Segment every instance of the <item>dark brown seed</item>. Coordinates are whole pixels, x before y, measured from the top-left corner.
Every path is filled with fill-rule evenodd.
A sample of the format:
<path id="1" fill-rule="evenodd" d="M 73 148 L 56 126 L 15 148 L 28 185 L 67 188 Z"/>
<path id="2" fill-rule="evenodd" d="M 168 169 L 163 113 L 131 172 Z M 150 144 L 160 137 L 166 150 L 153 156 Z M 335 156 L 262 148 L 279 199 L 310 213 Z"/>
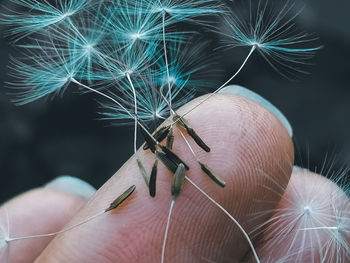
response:
<path id="1" fill-rule="evenodd" d="M 162 150 L 171 161 L 176 164 L 177 167 L 180 163 L 183 163 L 185 167 L 186 170 L 189 170 L 189 166 L 177 155 L 171 150 L 165 146 L 160 146 Z"/>
<path id="2" fill-rule="evenodd" d="M 173 197 L 173 199 L 175 199 L 179 196 L 182 191 L 184 183 L 185 175 L 185 166 L 181 163 L 180 163 L 176 170 L 175 174 L 174 175 L 171 187 L 171 193 Z"/>
<path id="3" fill-rule="evenodd" d="M 204 142 L 196 133 L 193 128 L 187 128 L 186 130 L 188 134 L 192 137 L 199 147 L 201 147 L 204 151 L 209 152 L 210 152 L 210 149 Z"/>
<path id="4" fill-rule="evenodd" d="M 106 212 L 110 211 L 117 208 L 118 206 L 132 194 L 136 188 L 136 187 L 137 186 L 133 185 L 129 188 L 123 193 L 113 201 L 110 205 L 105 211 Z"/>
<path id="5" fill-rule="evenodd" d="M 154 153 L 156 149 L 156 144 L 157 144 L 155 140 L 144 130 L 145 129 L 139 126 L 140 128 L 141 133 L 143 136 L 146 142 L 146 143 L 152 152 Z"/>
<path id="6" fill-rule="evenodd" d="M 177 126 L 186 130 L 186 131 L 203 150 L 207 152 L 210 152 L 210 149 L 198 135 L 190 125 L 187 120 L 183 117 L 179 116 L 180 115 L 175 114 L 173 118 L 173 121 L 176 122 Z"/>
<path id="7" fill-rule="evenodd" d="M 177 114 L 176 113 L 173 117 L 173 121 L 174 121 L 176 125 L 184 129 L 191 128 L 191 127 L 186 119 Z"/>
<path id="8" fill-rule="evenodd" d="M 154 139 L 156 139 L 159 143 L 163 141 L 167 136 L 169 132 L 170 128 L 170 124 L 169 126 L 166 126 L 162 127 L 154 132 L 153 135 Z M 150 148 L 147 142 L 146 142 L 143 147 L 144 150 L 146 150 Z"/>
<path id="9" fill-rule="evenodd" d="M 173 147 L 174 137 L 173 133 L 173 129 L 172 126 L 167 136 L 167 139 L 166 146 L 168 149 L 172 149 Z"/>
<path id="10" fill-rule="evenodd" d="M 145 168 L 144 167 L 142 163 L 138 158 L 137 160 L 136 160 L 140 171 L 142 176 L 143 177 L 145 182 L 148 187 L 149 185 L 149 180 L 148 175 Z"/>
<path id="11" fill-rule="evenodd" d="M 208 166 L 200 162 L 199 163 L 203 172 L 207 174 L 215 183 L 222 187 L 225 187 L 226 185 L 226 184 L 223 180 L 219 178 L 210 170 Z"/>
<path id="12" fill-rule="evenodd" d="M 149 192 L 151 197 L 155 197 L 156 193 L 156 186 L 157 170 L 158 160 L 156 160 L 153 165 L 150 177 L 149 186 Z"/>
<path id="13" fill-rule="evenodd" d="M 156 150 L 155 153 L 156 157 L 173 173 L 175 173 L 178 166 L 178 165 L 168 158 L 168 156 L 164 153 L 160 151 Z"/>

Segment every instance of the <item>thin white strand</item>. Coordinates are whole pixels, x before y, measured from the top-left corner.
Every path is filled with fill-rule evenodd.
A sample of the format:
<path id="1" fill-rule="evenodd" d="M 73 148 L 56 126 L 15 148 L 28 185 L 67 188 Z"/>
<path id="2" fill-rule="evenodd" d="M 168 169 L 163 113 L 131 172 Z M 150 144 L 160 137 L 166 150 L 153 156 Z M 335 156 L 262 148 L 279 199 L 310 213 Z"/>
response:
<path id="1" fill-rule="evenodd" d="M 161 91 L 160 93 L 162 98 L 168 106 L 170 110 L 172 116 L 172 114 L 175 114 L 175 112 L 172 108 L 169 101 L 168 100 Z"/>
<path id="2" fill-rule="evenodd" d="M 244 61 L 238 70 L 223 84 L 216 90 L 212 93 L 209 95 L 195 106 L 184 114 L 181 116 L 185 116 L 191 112 L 203 103 L 214 95 L 221 91 L 226 85 L 230 82 L 239 74 L 246 64 L 249 59 L 255 50 L 257 46 L 253 45 Z"/>
<path id="3" fill-rule="evenodd" d="M 171 202 L 168 215 L 166 229 L 164 235 L 163 243 L 162 247 L 161 262 L 162 263 L 164 263 L 165 255 L 165 251 L 166 247 L 167 239 L 170 223 L 170 221 L 173 209 L 175 203 L 175 199 L 174 198 Z"/>
<path id="4" fill-rule="evenodd" d="M 185 175 L 185 179 L 190 182 L 193 186 L 205 196 L 215 205 L 225 213 L 236 225 L 241 231 L 246 239 L 252 251 L 254 256 L 257 263 L 260 263 L 260 261 L 256 251 L 252 242 L 248 235 L 244 229 L 236 219 L 224 208 L 217 202 L 204 191 L 198 186 L 189 178 L 186 176 Z"/>
<path id="5" fill-rule="evenodd" d="M 45 234 L 34 235 L 19 237 L 10 238 L 7 240 L 5 241 L 10 242 L 21 240 L 36 238 L 48 237 L 58 235 L 73 229 L 90 221 L 105 213 L 105 211 L 103 211 L 86 219 L 74 225 L 62 230 L 56 232 Z"/>
<path id="6" fill-rule="evenodd" d="M 137 150 L 137 126 L 138 122 L 137 117 L 138 114 L 137 101 L 136 91 L 132 81 L 129 73 L 126 73 L 126 76 L 131 86 L 133 93 L 134 101 L 134 105 L 135 119 L 134 117 L 135 122 L 134 127 L 134 153 L 136 156 Z"/>
<path id="7" fill-rule="evenodd" d="M 180 129 L 178 129 L 183 139 L 187 145 L 195 159 L 199 162 L 200 162 L 199 158 L 198 158 L 193 149 L 189 143 L 189 142 L 186 138 L 183 133 Z"/>
<path id="8" fill-rule="evenodd" d="M 165 11 L 163 11 L 162 20 L 162 27 L 163 33 L 162 31 L 163 39 L 163 44 L 164 54 L 166 66 L 167 77 L 169 97 L 169 107 L 171 110 L 172 106 L 172 94 L 170 82 L 170 77 L 168 61 L 167 52 L 166 40 L 165 33 Z"/>
<path id="9" fill-rule="evenodd" d="M 200 162 L 199 158 L 198 158 L 193 149 L 189 143 L 189 142 L 186 138 L 183 133 L 179 128 L 178 130 L 180 133 L 183 139 L 187 145 L 192 154 L 197 161 Z M 161 92 L 161 95 L 163 99 L 168 105 L 173 115 L 175 112 L 171 107 L 170 103 Z"/>
<path id="10" fill-rule="evenodd" d="M 329 227 L 323 226 L 325 227 L 319 227 L 305 228 L 299 229 L 299 231 L 314 230 L 339 230 L 339 228 L 337 227 Z"/>
<path id="11" fill-rule="evenodd" d="M 139 126 L 144 129 L 147 134 L 157 143 L 158 143 L 154 138 L 152 134 L 137 120 L 137 117 L 132 114 L 119 102 L 113 98 L 108 95 L 90 87 L 80 82 L 73 78 L 71 78 L 71 81 L 82 87 L 87 89 L 104 97 L 110 100 L 115 103 L 120 107 L 131 117 L 136 120 Z"/>

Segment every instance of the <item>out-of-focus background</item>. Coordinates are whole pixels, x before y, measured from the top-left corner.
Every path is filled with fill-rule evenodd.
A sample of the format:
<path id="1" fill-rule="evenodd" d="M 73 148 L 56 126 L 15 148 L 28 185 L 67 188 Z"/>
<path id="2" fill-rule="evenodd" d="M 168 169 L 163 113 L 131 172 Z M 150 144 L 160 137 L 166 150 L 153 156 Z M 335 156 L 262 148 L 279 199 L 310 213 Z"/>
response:
<path id="1" fill-rule="evenodd" d="M 98 188 L 119 169 L 132 153 L 133 127 L 129 126 L 108 127 L 109 123 L 98 120 L 98 105 L 93 94 L 81 96 L 72 92 L 65 93 L 63 97 L 39 101 L 18 108 L 11 103 L 4 84 L 8 79 L 8 58 L 15 50 L 8 44 L 8 40 L 1 35 L 0 42 L 0 159 L 0 203 L 26 190 L 40 186 L 60 175 L 72 175 L 83 179 Z M 262 95 L 279 108 L 289 120 L 294 130 L 294 138 L 296 146 L 296 163 L 314 170 L 320 171 L 326 158 L 327 162 L 326 168 L 336 172 L 350 165 L 348 161 L 350 154 L 350 84 L 350 68 L 349 64 L 350 54 L 350 2 L 346 0 L 331 1 L 327 0 L 296 0 L 304 5 L 304 10 L 296 20 L 298 27 L 309 32 L 313 32 L 321 38 L 315 43 L 325 45 L 312 61 L 314 65 L 305 68 L 310 74 L 300 76 L 299 81 L 289 81 L 279 75 L 257 54 L 250 60 L 243 71 L 233 83 L 244 86 Z M 237 69 L 247 53 L 247 49 L 237 48 L 235 50 L 218 53 L 219 68 L 223 73 L 217 81 L 222 82 Z M 10 3 L 6 0 L 1 0 L 0 12 L 4 12 L 5 7 Z M 213 91 L 216 87 L 208 87 L 208 91 Z M 0 34 L 5 30 L 0 24 Z M 276 0 L 269 0 L 272 4 Z"/>

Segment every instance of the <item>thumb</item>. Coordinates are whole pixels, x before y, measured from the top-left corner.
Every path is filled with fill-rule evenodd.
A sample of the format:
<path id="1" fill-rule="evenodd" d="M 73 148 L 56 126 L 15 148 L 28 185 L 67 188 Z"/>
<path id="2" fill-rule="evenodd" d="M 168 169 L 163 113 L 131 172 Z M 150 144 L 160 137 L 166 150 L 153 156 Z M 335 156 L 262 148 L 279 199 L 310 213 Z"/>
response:
<path id="1" fill-rule="evenodd" d="M 276 202 L 262 204 L 254 201 L 262 196 L 270 199 L 277 198 L 275 194 L 271 194 L 271 189 L 265 190 L 261 185 L 269 186 L 276 191 L 281 191 L 268 179 L 259 175 L 262 170 L 282 185 L 286 185 L 288 181 L 293 161 L 293 148 L 290 136 L 278 118 L 259 104 L 249 99 L 233 95 L 215 95 L 189 113 L 186 118 L 195 130 L 211 149 L 211 153 L 205 153 L 186 135 L 198 158 L 226 182 L 226 187 L 222 188 L 217 185 L 204 173 L 184 142 L 178 130 L 174 129 L 175 138 L 173 151 L 187 163 L 190 169 L 186 174 L 196 185 L 214 199 L 242 224 L 248 234 L 253 228 L 252 222 L 248 223 L 249 215 L 258 211 L 272 209 Z M 123 205 L 55 238 L 36 261 L 40 262 L 160 262 L 164 234 L 170 205 L 172 198 L 170 190 L 172 175 L 160 162 L 158 166 L 157 193 L 155 199 L 150 196 L 133 155 L 123 166 L 93 197 L 68 225 L 74 225 L 102 211 L 118 196 L 132 185 L 136 185 L 136 191 Z M 226 262 L 239 261 L 250 249 L 246 239 L 237 226 L 216 206 L 190 183 L 185 181 L 183 192 L 176 200 L 172 214 L 165 256 L 165 262 Z M 147 171 L 151 170 L 155 157 L 152 153 L 141 149 L 138 154 Z M 204 98 L 199 98 L 182 107 L 178 112 L 180 116 L 196 105 Z M 260 224 L 271 215 L 261 216 L 255 224 Z"/>

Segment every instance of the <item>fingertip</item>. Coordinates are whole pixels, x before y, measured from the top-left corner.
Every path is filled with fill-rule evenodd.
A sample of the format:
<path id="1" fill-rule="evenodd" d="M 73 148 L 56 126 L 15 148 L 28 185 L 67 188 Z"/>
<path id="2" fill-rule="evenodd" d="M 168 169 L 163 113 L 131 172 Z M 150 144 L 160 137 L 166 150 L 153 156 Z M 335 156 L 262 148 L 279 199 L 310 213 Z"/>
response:
<path id="1" fill-rule="evenodd" d="M 285 128 L 290 136 L 291 137 L 293 137 L 293 131 L 292 127 L 290 123 L 283 113 L 276 107 L 271 103 L 260 95 L 248 89 L 238 85 L 231 85 L 222 89 L 219 93 L 222 94 L 230 94 L 239 96 L 247 98 L 252 100 L 258 103 L 267 109 L 277 117 Z"/>
<path id="2" fill-rule="evenodd" d="M 320 175 L 311 172 L 305 169 L 295 169 L 285 192 L 268 225 L 264 226 L 264 231 L 258 251 L 263 260 L 270 260 L 270 262 L 340 262 L 348 262 L 350 249 L 349 242 L 349 237 L 346 231 L 350 226 L 350 219 L 349 214 L 350 202 L 348 197 L 342 189 L 330 180 Z"/>
<path id="3" fill-rule="evenodd" d="M 175 138 L 173 151 L 189 164 L 190 170 L 185 174 L 200 188 L 211 196 L 248 229 L 252 227 L 246 221 L 260 206 L 253 202 L 261 194 L 268 194 L 260 185 L 269 182 L 259 175 L 262 170 L 278 181 L 288 181 L 292 163 L 293 159 L 293 146 L 290 137 L 281 122 L 269 111 L 255 102 L 238 96 L 228 95 L 215 95 L 185 116 L 197 133 L 211 148 L 210 153 L 206 153 L 185 134 L 186 138 L 192 146 L 196 156 L 227 183 L 225 188 L 219 187 L 205 174 L 183 140 L 179 130 L 175 129 L 174 134 Z M 170 190 L 172 175 L 163 164 L 158 165 L 157 193 L 155 198 L 151 197 L 138 168 L 134 156 L 100 189 L 89 202 L 69 224 L 70 227 L 104 210 L 119 194 L 132 185 L 136 185 L 135 194 L 122 208 L 102 216 L 78 228 L 61 235 L 54 240 L 39 258 L 37 262 L 45 262 L 49 259 L 54 258 L 53 262 L 84 262 L 90 260 L 97 262 L 106 262 L 110 261 L 127 262 L 131 261 L 156 262 L 160 260 L 163 235 L 169 208 L 172 199 Z M 238 260 L 250 249 L 243 235 L 231 220 L 216 206 L 187 181 L 184 186 L 182 194 L 176 200 L 169 233 L 167 259 L 182 262 L 200 261 L 205 257 L 219 262 L 227 258 Z M 141 161 L 149 172 L 155 159 L 153 154 L 141 149 L 136 157 Z M 177 112 L 183 114 L 203 100 L 203 96 L 186 105 Z M 236 246 L 237 250 L 232 250 L 232 246 Z M 270 204 L 265 208 L 271 208 Z"/>
<path id="4" fill-rule="evenodd" d="M 48 234 L 60 230 L 63 226 L 86 201 L 82 198 L 65 191 L 46 188 L 37 188 L 29 191 L 7 202 L 0 207 L 1 223 L 1 234 L 3 238 L 0 237 L 1 252 L 6 256 L 8 262 L 32 262 L 36 259 L 53 237 L 47 237 L 12 241 L 13 239 L 35 235 Z"/>

